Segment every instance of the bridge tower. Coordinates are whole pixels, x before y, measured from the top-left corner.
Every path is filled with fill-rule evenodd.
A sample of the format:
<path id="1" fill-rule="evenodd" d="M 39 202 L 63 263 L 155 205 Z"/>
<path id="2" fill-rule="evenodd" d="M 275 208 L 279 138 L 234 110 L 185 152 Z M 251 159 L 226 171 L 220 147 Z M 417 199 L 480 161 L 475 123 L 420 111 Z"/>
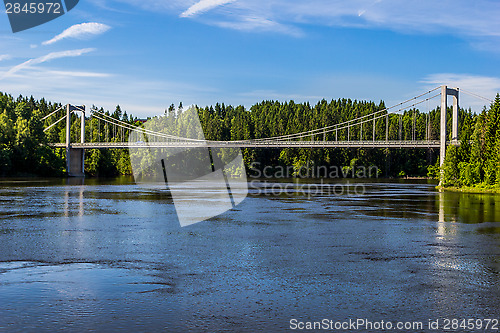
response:
<path id="1" fill-rule="evenodd" d="M 458 112 L 459 104 L 459 88 L 449 88 L 445 85 L 441 85 L 441 108 L 440 145 L 440 165 L 441 169 L 440 178 L 440 185 L 442 185 L 443 179 L 444 174 L 442 168 L 446 155 L 446 147 L 448 139 L 447 130 L 447 98 L 449 95 L 453 96 L 452 123 L 452 127 L 451 144 L 458 144 Z"/>
<path id="2" fill-rule="evenodd" d="M 68 104 L 66 107 L 66 167 L 68 176 L 73 177 L 85 177 L 84 168 L 84 156 L 85 156 L 83 148 L 72 148 L 71 143 L 71 113 L 74 111 L 80 111 L 82 115 L 81 116 L 81 143 L 85 143 L 85 106 L 75 106 Z"/>

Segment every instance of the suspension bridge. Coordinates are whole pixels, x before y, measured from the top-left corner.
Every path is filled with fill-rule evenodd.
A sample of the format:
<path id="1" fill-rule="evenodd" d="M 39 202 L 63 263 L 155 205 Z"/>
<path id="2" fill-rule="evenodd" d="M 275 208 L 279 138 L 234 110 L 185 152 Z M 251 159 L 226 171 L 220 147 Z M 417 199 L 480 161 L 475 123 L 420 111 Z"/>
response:
<path id="1" fill-rule="evenodd" d="M 249 140 L 223 141 L 202 140 L 182 137 L 146 129 L 115 118 L 96 109 L 92 109 L 88 119 L 85 114 L 85 106 L 75 106 L 68 103 L 41 119 L 46 121 L 61 112 L 65 113 L 62 117 L 48 125 L 43 131 L 47 131 L 62 121 L 66 119 L 66 141 L 62 143 L 49 143 L 53 148 L 66 148 L 67 168 L 69 176 L 84 176 L 84 153 L 85 149 L 138 148 L 196 148 L 200 147 L 215 148 L 400 148 L 427 149 L 431 148 L 440 149 L 440 162 L 444 162 L 446 151 L 446 146 L 450 144 L 459 145 L 458 138 L 459 122 L 458 115 L 460 91 L 474 97 L 493 102 L 474 93 L 443 85 L 430 90 L 397 104 L 357 118 L 313 130 L 279 136 Z M 440 140 L 431 140 L 430 129 L 430 120 L 427 116 L 425 138 L 417 140 L 415 128 L 415 121 L 413 121 L 412 138 L 408 140 L 404 140 L 401 135 L 402 122 L 401 117 L 403 112 L 441 96 L 441 110 L 447 110 L 448 95 L 453 97 L 451 136 L 447 134 L 447 112 L 440 112 Z M 97 119 L 108 132 L 111 127 L 116 132 L 121 131 L 122 142 L 101 142 L 91 136 L 90 143 L 86 141 L 85 123 L 93 118 Z M 71 142 L 71 116 L 73 112 L 81 112 L 80 142 Z M 389 118 L 391 114 L 399 114 L 399 137 L 395 139 L 389 136 Z M 125 140 L 131 132 L 140 132 L 147 136 L 147 141 L 133 141 Z M 380 129 L 379 122 L 385 122 L 385 131 Z M 366 138 L 370 131 L 370 139 Z M 357 133 L 355 137 L 350 133 Z"/>

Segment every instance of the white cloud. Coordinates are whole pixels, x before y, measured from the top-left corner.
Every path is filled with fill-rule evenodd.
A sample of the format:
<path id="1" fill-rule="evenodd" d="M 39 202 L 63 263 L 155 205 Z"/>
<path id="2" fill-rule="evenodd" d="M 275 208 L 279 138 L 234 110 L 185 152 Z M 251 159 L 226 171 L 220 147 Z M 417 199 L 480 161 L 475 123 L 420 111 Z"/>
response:
<path id="1" fill-rule="evenodd" d="M 36 98 L 44 98 L 53 102 L 70 103 L 82 105 L 103 107 L 108 110 L 113 110 L 118 103 L 129 114 L 140 117 L 159 115 L 173 102 L 176 106 L 181 100 L 185 106 L 194 103 L 202 105 L 218 102 L 217 96 L 221 95 L 220 91 L 211 84 L 192 84 L 182 80 L 157 80 L 149 78 L 141 78 L 129 76 L 125 73 L 111 73 L 87 71 L 83 69 L 51 68 L 47 65 L 32 65 L 29 71 L 21 71 L 2 80 L 1 84 L 2 90 L 14 96 L 19 95 L 32 95 Z M 0 72 L 9 69 L 0 67 Z"/>
<path id="2" fill-rule="evenodd" d="M 288 33 L 281 27 L 294 25 L 297 30 L 299 24 L 309 24 L 327 26 L 341 26 L 388 29 L 405 32 L 417 32 L 472 36 L 476 37 L 487 36 L 500 36 L 500 6 L 497 0 L 443 0 L 439 1 L 431 0 L 408 1 L 394 0 L 240 0 L 202 0 L 198 2 L 191 0 L 115 0 L 140 7 L 145 10 L 178 13 L 183 17 L 197 18 L 196 14 L 215 9 L 210 15 L 203 15 L 203 22 L 228 28 L 241 30 L 238 22 L 256 31 L 263 31 L 262 27 L 258 25 L 250 25 L 247 21 L 249 17 L 276 22 L 275 28 L 277 32 Z M 232 5 L 217 8 L 228 3 Z M 230 24 L 223 22 L 235 22 Z M 190 6 L 186 11 L 186 6 Z"/>
<path id="3" fill-rule="evenodd" d="M 184 17 L 188 17 L 196 15 L 210 10 L 219 6 L 234 2 L 236 0 L 201 0 L 190 7 L 179 16 Z"/>
<path id="4" fill-rule="evenodd" d="M 500 54 L 500 37 L 478 37 L 480 38 L 475 38 L 471 43 L 472 47 L 473 47 L 477 50 L 482 51 L 486 51 L 495 53 Z"/>
<path id="5" fill-rule="evenodd" d="M 422 80 L 422 83 L 427 84 L 427 88 L 434 87 L 440 85 L 447 85 L 451 87 L 457 87 L 462 90 L 460 97 L 460 101 L 461 107 L 472 107 L 474 111 L 481 111 L 482 107 L 490 104 L 488 101 L 466 94 L 466 92 L 470 92 L 491 100 L 493 100 L 498 92 L 500 92 L 500 78 L 496 77 L 483 76 L 467 74 L 447 73 L 438 73 L 429 75 Z"/>
<path id="6" fill-rule="evenodd" d="M 79 39 L 87 37 L 94 35 L 98 35 L 103 33 L 109 30 L 110 26 L 101 23 L 91 22 L 89 23 L 83 23 L 74 25 L 68 28 L 53 38 L 47 41 L 42 42 L 43 45 L 48 45 L 53 44 L 63 39 L 70 38 L 75 38 Z"/>
<path id="7" fill-rule="evenodd" d="M 178 12 L 185 9 L 187 5 L 193 4 L 196 2 L 193 0 L 150 0 L 146 1 L 142 0 L 116 0 L 116 2 L 125 3 L 146 10 L 156 12 Z M 93 2 L 102 2 L 102 0 L 90 0 Z"/>
<path id="8" fill-rule="evenodd" d="M 62 79 L 67 79 L 76 77 L 81 78 L 105 78 L 113 76 L 112 74 L 106 73 L 91 72 L 83 71 L 72 71 L 50 70 L 46 70 L 45 72 L 47 77 L 52 77 L 52 78 L 56 77 Z"/>
<path id="9" fill-rule="evenodd" d="M 5 73 L 0 78 L 3 79 L 14 74 L 19 71 L 25 68 L 52 60 L 60 58 L 69 57 L 76 57 L 96 50 L 92 48 L 86 48 L 84 49 L 70 50 L 57 52 L 53 52 L 41 57 L 30 59 L 18 65 L 12 67 Z"/>
<path id="10" fill-rule="evenodd" d="M 272 31 L 285 34 L 291 35 L 297 37 L 303 36 L 303 32 L 299 29 L 293 26 L 287 25 L 282 24 L 271 20 L 259 17 L 245 17 L 238 21 L 224 21 L 213 23 L 216 25 L 221 27 L 244 31 Z"/>
<path id="11" fill-rule="evenodd" d="M 337 0 L 311 0 L 307 1 L 295 0 L 286 1 L 280 0 L 269 0 L 270 13 L 281 20 L 337 26 L 379 27 L 408 32 L 446 33 L 453 34 L 465 34 L 473 36 L 500 36 L 500 22 L 497 18 L 500 13 L 500 7 L 497 1 L 489 0 L 479 0 L 472 2 L 465 0 L 443 0 L 438 2 L 431 0 L 410 1 L 388 0 L 383 1 L 375 0 L 353 0 L 349 1 Z M 251 8 L 259 10 L 254 4 Z M 248 2 L 251 0 L 242 0 Z"/>
<path id="12" fill-rule="evenodd" d="M 7 60 L 11 58 L 11 56 L 7 54 L 0 54 L 0 61 L 2 61 Z"/>

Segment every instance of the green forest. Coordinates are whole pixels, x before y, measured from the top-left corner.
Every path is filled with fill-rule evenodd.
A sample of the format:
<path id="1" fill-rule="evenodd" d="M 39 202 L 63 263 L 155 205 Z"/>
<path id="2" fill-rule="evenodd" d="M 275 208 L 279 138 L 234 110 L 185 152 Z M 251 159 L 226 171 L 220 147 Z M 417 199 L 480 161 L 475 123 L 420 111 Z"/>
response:
<path id="1" fill-rule="evenodd" d="M 296 133 L 329 126 L 385 109 L 384 102 L 359 101 L 348 99 L 327 100 L 323 99 L 316 104 L 272 101 L 264 101 L 254 104 L 248 109 L 241 105 L 236 107 L 219 103 L 213 106 L 196 107 L 206 140 L 243 140 L 264 138 Z M 0 176 L 65 176 L 65 150 L 48 147 L 48 143 L 64 142 L 66 135 L 65 120 L 45 131 L 43 130 L 58 120 L 57 114 L 44 118 L 63 105 L 23 96 L 16 98 L 0 92 Z M 260 162 L 260 166 L 293 166 L 294 170 L 306 167 L 329 166 L 347 167 L 364 166 L 377 166 L 380 177 L 427 176 L 437 178 L 440 173 L 437 149 L 349 149 L 345 148 L 325 149 L 288 148 L 284 149 L 245 149 L 243 155 L 247 169 L 254 162 Z M 495 102 L 478 114 L 463 109 L 459 109 L 459 146 L 449 146 L 444 166 L 444 186 L 462 187 L 479 185 L 500 186 L 500 97 L 496 96 Z M 440 107 L 430 110 L 409 109 L 399 114 L 389 114 L 385 117 L 377 119 L 374 124 L 367 124 L 363 130 L 359 126 L 336 133 L 317 134 L 300 140 L 336 140 L 345 140 L 349 136 L 349 140 L 385 140 L 388 134 L 388 140 L 439 140 Z M 114 176 L 131 174 L 130 158 L 126 149 L 92 149 L 85 152 L 85 171 L 90 176 Z M 128 141 L 128 132 L 93 117 L 86 120 L 86 140 L 119 142 Z M 100 109 L 106 116 L 136 126 L 142 126 L 143 122 L 124 112 L 117 106 L 113 112 Z M 182 120 L 183 109 L 181 104 L 177 107 L 171 105 L 157 120 L 166 119 L 173 122 Z M 74 114 L 71 118 L 71 132 L 72 142 L 78 142 L 80 134 L 80 115 Z M 451 107 L 448 112 L 448 133 L 451 132 Z"/>

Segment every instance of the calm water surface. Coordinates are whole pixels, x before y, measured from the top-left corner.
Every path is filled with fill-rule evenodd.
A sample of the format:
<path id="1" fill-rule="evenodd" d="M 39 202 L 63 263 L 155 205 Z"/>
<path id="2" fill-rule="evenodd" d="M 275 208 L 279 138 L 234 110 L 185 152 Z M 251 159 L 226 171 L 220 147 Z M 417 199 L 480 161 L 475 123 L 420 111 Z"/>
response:
<path id="1" fill-rule="evenodd" d="M 290 331 L 290 320 L 317 321 L 327 318 L 336 321 L 364 318 L 374 321 L 423 321 L 440 318 L 500 318 L 500 196 L 436 193 L 433 184 L 383 181 L 357 184 L 357 193 L 308 195 L 300 191 L 293 195 L 271 196 L 269 186 L 260 185 L 235 209 L 208 221 L 184 228 L 180 227 L 167 192 L 140 188 L 128 179 L 110 180 L 85 179 L 84 183 L 56 180 L 0 180 L 0 331 L 90 331 L 243 332 L 269 332 Z M 366 193 L 358 193 L 362 185 Z"/>

